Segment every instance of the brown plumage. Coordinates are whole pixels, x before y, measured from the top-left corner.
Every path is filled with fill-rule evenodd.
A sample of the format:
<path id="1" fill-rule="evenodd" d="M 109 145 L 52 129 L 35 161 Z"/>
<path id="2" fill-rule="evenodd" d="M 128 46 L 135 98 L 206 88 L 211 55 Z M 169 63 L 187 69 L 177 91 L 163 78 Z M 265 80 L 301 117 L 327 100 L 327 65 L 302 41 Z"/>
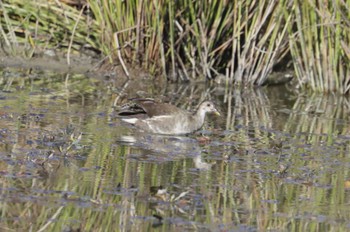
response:
<path id="1" fill-rule="evenodd" d="M 212 101 L 203 101 L 195 113 L 191 113 L 187 111 L 170 104 L 164 103 L 158 103 L 150 99 L 134 99 L 134 104 L 119 112 L 119 116 L 132 116 L 132 118 L 124 118 L 121 120 L 132 124 L 147 132 L 162 134 L 186 134 L 191 133 L 199 129 L 203 126 L 206 113 L 213 113 L 220 115 Z"/>

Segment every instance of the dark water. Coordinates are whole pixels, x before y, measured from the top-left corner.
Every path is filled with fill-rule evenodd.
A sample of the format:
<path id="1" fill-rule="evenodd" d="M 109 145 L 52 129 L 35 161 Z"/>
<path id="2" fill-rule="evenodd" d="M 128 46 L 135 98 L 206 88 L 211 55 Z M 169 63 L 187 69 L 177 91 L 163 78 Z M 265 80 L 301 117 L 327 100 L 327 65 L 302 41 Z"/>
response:
<path id="1" fill-rule="evenodd" d="M 2 231 L 216 231 L 345 231 L 350 230 L 350 207 L 349 98 L 335 95 L 311 95 L 294 93 L 286 87 L 273 87 L 251 90 L 227 89 L 206 84 L 162 85 L 145 80 L 137 83 L 73 75 L 54 74 L 47 72 L 21 72 L 6 69 L 0 71 L 1 88 L 0 99 L 0 194 L 1 213 L 0 226 Z M 116 116 L 116 108 L 135 96 L 156 97 L 185 109 L 194 109 L 202 100 L 211 99 L 217 104 L 221 112 L 221 117 L 210 116 L 202 130 L 189 136 L 162 136 L 143 133 L 121 122 Z"/>

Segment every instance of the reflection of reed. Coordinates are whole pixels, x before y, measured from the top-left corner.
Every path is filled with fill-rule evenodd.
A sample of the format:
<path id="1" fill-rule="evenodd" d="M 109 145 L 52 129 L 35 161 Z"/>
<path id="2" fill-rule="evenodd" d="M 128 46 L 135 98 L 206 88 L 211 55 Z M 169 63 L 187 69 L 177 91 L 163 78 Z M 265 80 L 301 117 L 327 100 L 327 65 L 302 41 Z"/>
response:
<path id="1" fill-rule="evenodd" d="M 328 137 L 337 136 L 337 134 L 341 135 L 345 135 L 349 134 L 349 129 L 348 125 L 349 121 L 349 113 L 350 109 L 349 99 L 342 96 L 313 94 L 313 95 L 307 97 L 303 96 L 298 97 L 293 107 L 293 110 L 285 124 L 285 130 L 290 132 L 294 136 L 305 139 L 306 142 L 314 142 L 326 139 L 322 136 Z"/>
<path id="2" fill-rule="evenodd" d="M 226 123 L 226 130 L 234 132 L 227 135 L 227 139 L 233 139 L 236 141 L 248 142 L 252 137 L 257 138 L 264 140 L 268 139 L 268 134 L 260 129 L 263 128 L 272 128 L 273 124 L 270 114 L 270 103 L 263 90 L 259 89 L 244 90 L 234 89 L 231 88 L 225 96 L 225 101 L 227 109 L 225 111 L 227 112 Z"/>
<path id="3" fill-rule="evenodd" d="M 162 230 L 179 231 L 204 230 L 208 228 L 224 230 L 244 230 L 265 231 L 269 230 L 282 231 L 287 229 L 301 231 L 328 230 L 332 227 L 347 232 L 349 217 L 349 195 L 343 184 L 349 179 L 349 101 L 346 97 L 325 96 L 299 97 L 285 102 L 275 95 L 271 97 L 273 89 L 241 90 L 227 88 L 221 112 L 225 121 L 215 118 L 215 123 L 221 123 L 221 129 L 209 133 L 210 141 L 203 145 L 189 137 L 181 139 L 160 136 L 151 138 L 147 135 L 135 145 L 121 143 L 116 139 L 131 132 L 118 123 L 107 124 L 109 116 L 97 117 L 111 106 L 117 97 L 93 98 L 86 92 L 86 103 L 72 104 L 68 107 L 61 101 L 56 101 L 57 106 L 50 104 L 49 109 L 55 114 L 47 114 L 39 123 L 2 117 L 1 126 L 8 128 L 2 136 L 1 155 L 1 195 L 2 215 L 1 228 L 10 228 L 14 230 L 37 230 L 49 224 L 48 231 L 59 231 L 63 228 L 87 231 L 134 231 L 151 230 L 154 212 L 162 218 Z M 25 155 L 24 150 L 12 149 L 13 145 L 21 147 L 31 145 L 26 141 L 37 141 L 46 131 L 51 132 L 55 128 L 59 128 L 71 121 L 83 132 L 82 145 L 89 145 L 89 149 L 74 156 L 58 156 L 53 160 L 60 165 L 46 177 L 33 174 L 40 166 L 15 154 Z M 203 85 L 169 85 L 162 88 L 153 87 L 154 97 L 162 95 L 168 101 L 186 109 L 191 109 L 203 99 L 214 98 L 213 89 Z M 150 200 L 150 190 L 152 186 L 163 186 L 170 195 L 180 196 L 183 192 L 188 193 L 177 202 Z M 9 101 L 2 104 L 21 106 L 14 112 L 28 112 L 28 102 L 38 111 L 43 103 L 51 102 L 29 97 L 28 101 Z M 137 89 L 130 84 L 125 90 L 129 94 Z M 30 147 L 38 152 L 45 151 L 46 147 Z M 64 114 L 81 110 L 82 114 Z M 121 94 L 118 103 L 125 97 Z M 198 170 L 198 166 L 208 170 Z M 290 103 L 295 104 L 291 111 Z M 51 224 L 49 219 L 55 219 Z"/>

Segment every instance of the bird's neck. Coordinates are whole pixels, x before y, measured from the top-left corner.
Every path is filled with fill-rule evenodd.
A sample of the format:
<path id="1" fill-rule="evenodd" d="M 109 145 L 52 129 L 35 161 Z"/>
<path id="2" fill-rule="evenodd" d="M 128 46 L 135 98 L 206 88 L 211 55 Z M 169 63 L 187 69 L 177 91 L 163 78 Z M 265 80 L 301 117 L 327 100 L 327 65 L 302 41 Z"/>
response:
<path id="1" fill-rule="evenodd" d="M 198 110 L 194 115 L 195 119 L 196 117 L 197 122 L 199 122 L 200 126 L 202 126 L 204 122 L 206 114 L 206 112 L 201 110 Z"/>

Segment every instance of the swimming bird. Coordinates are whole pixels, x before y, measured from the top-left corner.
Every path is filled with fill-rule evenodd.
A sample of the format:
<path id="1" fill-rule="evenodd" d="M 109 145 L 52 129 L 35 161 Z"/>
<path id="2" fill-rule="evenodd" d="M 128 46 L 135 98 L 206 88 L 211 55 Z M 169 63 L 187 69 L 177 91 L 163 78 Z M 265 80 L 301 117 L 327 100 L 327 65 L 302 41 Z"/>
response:
<path id="1" fill-rule="evenodd" d="M 119 116 L 132 116 L 134 117 L 122 118 L 123 121 L 132 124 L 146 132 L 149 132 L 159 134 L 171 135 L 188 134 L 198 130 L 203 126 L 206 114 L 209 113 L 213 113 L 217 115 L 221 115 L 215 107 L 213 101 L 205 101 L 200 104 L 196 112 L 192 113 L 167 103 L 158 103 L 151 99 L 134 99 L 134 104 L 126 110 L 123 110 L 118 113 Z"/>

